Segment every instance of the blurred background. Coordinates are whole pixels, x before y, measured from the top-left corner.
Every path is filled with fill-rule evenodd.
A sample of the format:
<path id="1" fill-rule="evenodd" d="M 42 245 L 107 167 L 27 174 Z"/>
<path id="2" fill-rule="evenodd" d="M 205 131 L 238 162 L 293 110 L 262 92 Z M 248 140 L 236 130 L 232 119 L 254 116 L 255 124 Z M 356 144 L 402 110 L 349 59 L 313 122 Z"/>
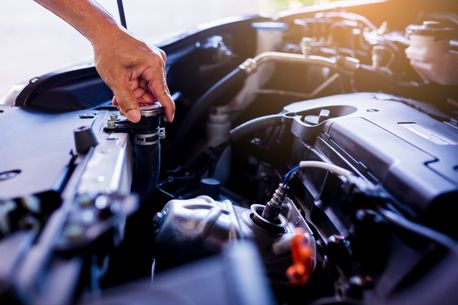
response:
<path id="1" fill-rule="evenodd" d="M 19 83 L 39 75 L 92 58 L 92 50 L 90 44 L 77 32 L 60 19 L 31 0 L 1 0 L 0 8 L 0 97 L 4 95 L 13 84 Z M 129 30 L 142 39 L 150 40 L 169 33 L 182 31 L 196 25 L 227 17 L 255 14 L 271 15 L 280 10 L 318 3 L 330 2 L 330 0 L 202 0 L 125 0 L 124 4 Z M 116 0 L 98 0 L 112 15 L 118 18 Z"/>

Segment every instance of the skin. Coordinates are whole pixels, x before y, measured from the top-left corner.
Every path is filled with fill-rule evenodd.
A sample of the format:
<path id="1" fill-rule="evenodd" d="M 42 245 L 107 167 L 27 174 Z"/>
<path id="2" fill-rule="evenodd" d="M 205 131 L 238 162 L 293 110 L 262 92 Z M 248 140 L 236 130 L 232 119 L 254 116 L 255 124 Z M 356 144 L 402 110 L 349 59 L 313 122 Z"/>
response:
<path id="1" fill-rule="evenodd" d="M 90 0 L 34 0 L 54 13 L 76 29 L 91 42 L 94 52 L 95 65 L 98 72 L 101 77 L 114 93 L 113 104 L 132 122 L 138 122 L 140 118 L 139 104 L 150 104 L 158 100 L 165 109 L 165 115 L 168 122 L 174 121 L 175 105 L 171 97 L 166 81 L 165 70 L 166 56 L 164 52 L 155 46 L 150 46 L 134 37 L 118 24 L 114 20 L 108 13 L 95 2 Z"/>

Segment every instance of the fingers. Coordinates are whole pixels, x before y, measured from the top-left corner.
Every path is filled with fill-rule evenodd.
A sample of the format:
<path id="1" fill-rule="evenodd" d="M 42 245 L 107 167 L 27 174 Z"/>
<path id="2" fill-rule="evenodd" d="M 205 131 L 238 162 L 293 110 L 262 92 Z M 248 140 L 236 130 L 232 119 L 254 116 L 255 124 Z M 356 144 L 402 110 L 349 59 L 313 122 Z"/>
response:
<path id="1" fill-rule="evenodd" d="M 143 88 L 138 87 L 138 88 L 135 89 L 133 93 L 134 93 L 135 98 L 137 98 L 137 99 L 143 96 L 146 92 Z"/>
<path id="2" fill-rule="evenodd" d="M 113 100 L 113 104 L 117 104 L 120 110 L 126 117 L 130 122 L 137 123 L 140 119 L 140 112 L 136 97 L 135 98 L 134 92 L 130 89 L 131 87 L 127 78 L 125 79 L 120 79 L 115 85 L 113 89 L 115 96 Z"/>
<path id="3" fill-rule="evenodd" d="M 116 98 L 117 97 L 113 96 L 112 101 L 112 105 L 117 108 L 119 108 L 118 104 L 116 100 Z"/>
<path id="4" fill-rule="evenodd" d="M 139 86 L 139 82 L 138 78 L 134 78 L 136 79 L 130 80 L 130 88 L 133 90 L 137 89 Z"/>
<path id="5" fill-rule="evenodd" d="M 161 104 L 165 109 L 167 121 L 171 123 L 172 121 L 173 123 L 175 112 L 175 104 L 170 94 L 168 93 L 159 98 L 159 101 Z"/>
<path id="6" fill-rule="evenodd" d="M 159 49 L 158 50 L 160 55 L 163 61 L 163 62 L 165 66 L 167 56 L 166 55 L 166 54 L 163 50 Z"/>
<path id="7" fill-rule="evenodd" d="M 142 75 L 143 79 L 147 82 L 148 88 L 150 92 L 153 96 L 157 97 L 158 100 L 165 109 L 166 118 L 168 122 L 173 122 L 175 111 L 175 104 L 171 96 L 168 88 L 166 83 L 165 70 L 165 66 L 161 64 L 161 67 L 155 69 L 149 68 L 144 71 Z"/>
<path id="8" fill-rule="evenodd" d="M 151 104 L 155 101 L 158 100 L 150 94 L 146 93 L 141 98 L 137 98 L 137 102 L 139 105 L 139 106 Z M 112 101 L 112 105 L 118 109 L 119 111 L 119 106 L 117 102 L 116 97 L 113 97 Z"/>
<path id="9" fill-rule="evenodd" d="M 165 116 L 168 122 L 172 122 L 174 118 L 175 108 L 175 104 L 171 96 L 167 86 L 165 69 L 166 63 L 166 54 L 161 50 L 156 48 L 152 48 L 152 52 L 144 52 L 136 57 L 143 59 L 130 66 L 124 66 L 125 74 L 121 77 L 115 77 L 107 78 L 115 81 L 109 82 L 112 89 L 115 95 L 112 102 L 127 118 L 130 122 L 138 122 L 140 119 L 140 113 L 139 104 L 150 104 L 158 100 L 165 109 Z"/>
<path id="10" fill-rule="evenodd" d="M 138 102 L 141 103 L 145 103 L 150 104 L 157 100 L 150 92 L 149 94 L 149 89 L 145 89 L 142 87 L 138 87 L 134 89 L 134 95 Z"/>
<path id="11" fill-rule="evenodd" d="M 142 98 L 141 96 L 143 102 L 149 104 L 150 104 L 157 100 L 158 99 L 154 97 L 154 96 L 149 93 L 145 92 L 142 96 Z"/>

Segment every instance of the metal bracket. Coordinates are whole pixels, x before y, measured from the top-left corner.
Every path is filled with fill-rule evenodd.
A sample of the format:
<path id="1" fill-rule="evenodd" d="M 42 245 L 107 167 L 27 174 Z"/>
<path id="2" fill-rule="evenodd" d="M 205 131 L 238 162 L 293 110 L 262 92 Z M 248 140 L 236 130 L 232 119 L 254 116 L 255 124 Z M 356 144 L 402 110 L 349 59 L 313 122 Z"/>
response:
<path id="1" fill-rule="evenodd" d="M 164 127 L 160 127 L 158 133 L 159 139 L 165 139 L 166 137 L 166 131 Z"/>
<path id="2" fill-rule="evenodd" d="M 137 123 L 133 123 L 127 120 L 128 119 L 119 120 L 117 114 L 111 114 L 108 119 L 104 128 L 104 131 L 108 133 L 122 133 L 137 134 L 135 133 L 143 134 L 156 133 L 158 128 L 161 124 L 163 111 L 163 107 L 158 104 L 151 105 L 145 106 L 140 107 L 141 115 L 141 120 Z"/>

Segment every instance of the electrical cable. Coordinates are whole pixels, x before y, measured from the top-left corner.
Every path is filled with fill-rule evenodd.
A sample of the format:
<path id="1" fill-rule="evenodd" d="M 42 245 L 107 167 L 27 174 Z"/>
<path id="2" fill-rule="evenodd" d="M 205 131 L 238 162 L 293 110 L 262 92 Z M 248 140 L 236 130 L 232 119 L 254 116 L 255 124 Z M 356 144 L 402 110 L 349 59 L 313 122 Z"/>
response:
<path id="1" fill-rule="evenodd" d="M 349 171 L 339 166 L 329 163 L 321 161 L 301 161 L 298 166 L 297 166 L 293 168 L 285 174 L 283 182 L 283 184 L 286 188 L 292 176 L 297 170 L 305 168 L 318 168 L 326 170 L 330 172 L 339 176 L 349 177 L 354 175 Z"/>
<path id="2" fill-rule="evenodd" d="M 163 189 L 161 189 L 163 188 L 159 185 L 156 186 L 157 190 L 158 190 L 163 194 L 171 199 L 175 199 L 176 197 L 172 194 L 168 192 Z"/>
<path id="3" fill-rule="evenodd" d="M 284 176 L 283 185 L 285 185 L 286 186 L 294 173 L 301 168 L 298 166 L 300 165 L 296 166 L 287 172 Z"/>
<path id="4" fill-rule="evenodd" d="M 411 221 L 387 209 L 380 209 L 379 211 L 385 220 L 405 230 L 409 231 L 441 245 L 449 249 L 456 249 L 458 245 L 458 242 L 451 238 L 443 234 L 432 229 Z M 321 161 L 301 161 L 298 166 L 294 167 L 284 176 L 283 187 L 287 187 L 288 183 L 292 176 L 297 170 L 305 168 L 319 168 L 327 170 L 332 173 L 340 176 L 349 177 L 354 175 L 351 172 L 339 166 Z"/>
<path id="5" fill-rule="evenodd" d="M 298 164 L 300 168 L 319 168 L 324 169 L 330 172 L 339 176 L 341 176 L 348 177 L 353 176 L 352 172 L 341 167 L 333 164 L 320 161 L 302 161 Z"/>
<path id="6" fill-rule="evenodd" d="M 264 209 L 262 213 L 262 217 L 272 222 L 276 219 L 280 212 L 282 204 L 288 190 L 288 185 L 290 180 L 294 173 L 303 168 L 317 168 L 324 169 L 330 172 L 339 176 L 349 177 L 354 175 L 351 172 L 339 166 L 332 164 L 320 161 L 301 161 L 298 165 L 290 170 L 285 174 L 283 182 L 279 186 L 275 191 L 272 197 L 266 204 Z"/>

